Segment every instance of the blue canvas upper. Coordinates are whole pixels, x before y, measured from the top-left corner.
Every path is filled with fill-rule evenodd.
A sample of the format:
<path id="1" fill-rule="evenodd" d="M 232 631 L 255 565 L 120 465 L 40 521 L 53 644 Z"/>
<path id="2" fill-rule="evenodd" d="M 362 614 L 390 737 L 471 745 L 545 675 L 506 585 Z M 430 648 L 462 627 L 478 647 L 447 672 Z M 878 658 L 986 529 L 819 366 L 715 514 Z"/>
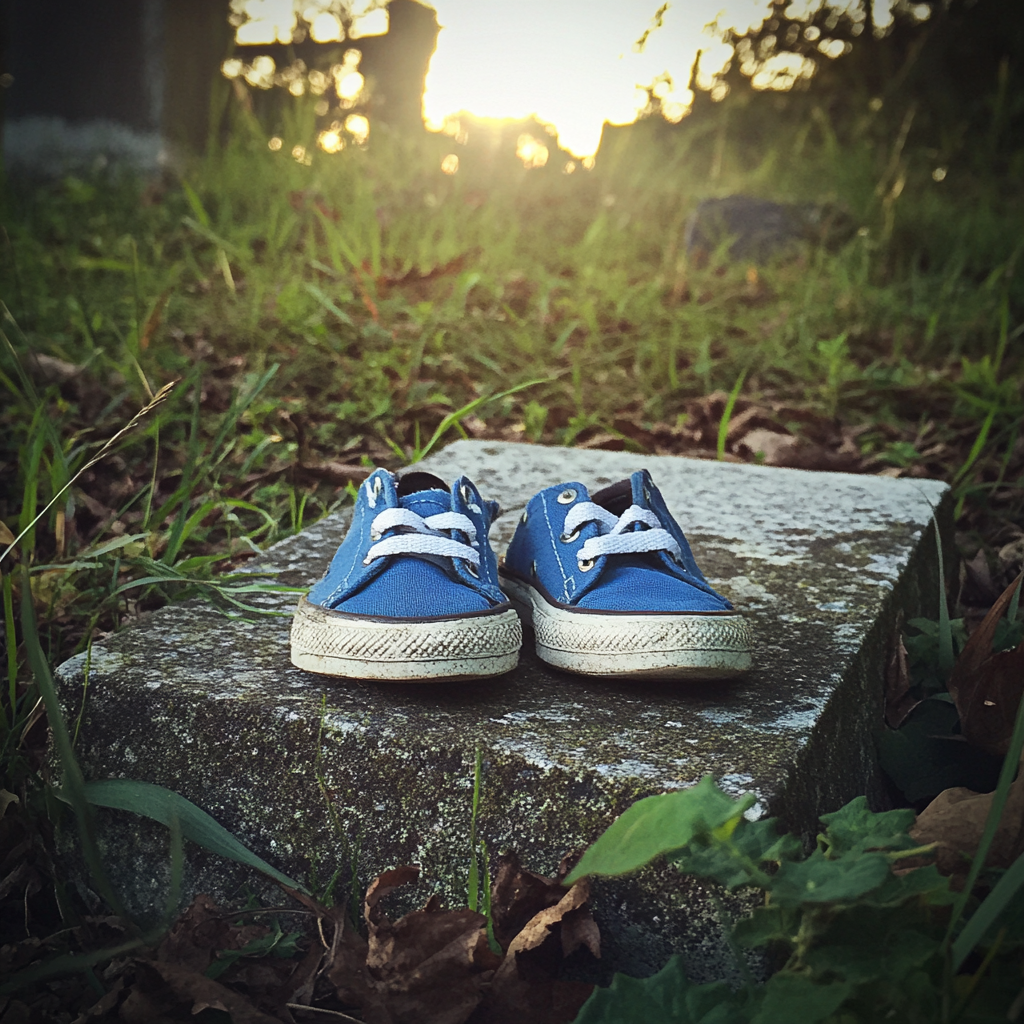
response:
<path id="1" fill-rule="evenodd" d="M 684 535 L 647 471 L 639 470 L 626 481 L 589 496 L 586 487 L 578 482 L 562 483 L 539 492 L 528 503 L 505 556 L 506 570 L 539 587 L 555 602 L 583 610 L 620 612 L 683 612 L 700 613 L 730 611 L 733 605 L 708 584 L 696 563 Z M 577 554 L 588 540 L 601 534 L 601 526 L 597 521 L 588 522 L 574 535 L 566 536 L 565 525 L 567 515 L 578 503 L 592 501 L 618 516 L 631 504 L 653 513 L 679 546 L 678 560 L 667 551 L 604 555 L 595 559 L 589 570 L 582 569 Z M 639 531 L 649 528 L 638 521 L 626 530 Z"/>
<path id="2" fill-rule="evenodd" d="M 421 472 L 407 474 L 405 485 L 387 470 L 377 469 L 360 487 L 349 530 L 322 579 L 308 592 L 307 601 L 341 613 L 386 618 L 435 618 L 486 612 L 507 601 L 498 587 L 497 563 L 488 539 L 489 527 L 500 511 L 496 502 L 482 500 L 475 486 L 464 476 L 455 481 L 450 490 L 437 478 Z M 413 554 L 388 555 L 364 562 L 370 548 L 379 541 L 403 532 L 402 526 L 374 535 L 373 522 L 382 511 L 396 508 L 408 509 L 424 518 L 453 511 L 467 516 L 476 528 L 480 563 L 475 576 L 467 560 L 435 555 Z M 456 529 L 446 533 L 459 542 L 470 543 L 470 535 Z"/>

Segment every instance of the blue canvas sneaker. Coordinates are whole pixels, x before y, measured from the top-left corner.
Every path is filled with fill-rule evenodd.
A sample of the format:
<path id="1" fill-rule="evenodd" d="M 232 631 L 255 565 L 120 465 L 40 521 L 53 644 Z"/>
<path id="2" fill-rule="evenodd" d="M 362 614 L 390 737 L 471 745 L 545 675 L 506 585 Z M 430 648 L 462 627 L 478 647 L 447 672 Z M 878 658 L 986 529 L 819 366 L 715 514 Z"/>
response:
<path id="1" fill-rule="evenodd" d="M 487 537 L 491 523 L 501 513 L 496 502 L 483 500 L 470 480 L 462 476 L 450 488 L 432 474 L 412 471 L 397 479 L 389 472 L 379 468 L 361 485 L 350 528 L 324 576 L 298 604 L 291 629 L 291 658 L 293 665 L 312 672 L 363 679 L 406 681 L 476 678 L 504 673 L 515 667 L 523 636 L 519 619 L 498 586 L 497 563 Z"/>
<path id="2" fill-rule="evenodd" d="M 752 639 L 749 627 L 728 601 L 708 584 L 697 565 L 686 540 L 647 471 L 643 470 L 590 496 L 582 483 L 565 483 L 545 489 L 530 499 L 500 567 L 502 587 L 535 633 L 537 654 L 545 661 L 567 671 L 596 675 L 704 679 L 736 677 L 750 668 Z"/>

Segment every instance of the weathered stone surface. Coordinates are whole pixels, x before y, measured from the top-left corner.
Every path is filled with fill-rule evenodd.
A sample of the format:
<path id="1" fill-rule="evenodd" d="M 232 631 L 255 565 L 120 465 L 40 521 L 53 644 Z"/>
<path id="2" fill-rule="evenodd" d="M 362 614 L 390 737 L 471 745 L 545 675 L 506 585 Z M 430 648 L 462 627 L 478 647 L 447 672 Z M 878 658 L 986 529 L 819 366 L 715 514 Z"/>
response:
<path id="1" fill-rule="evenodd" d="M 755 672 L 740 683 L 705 685 L 600 681 L 558 674 L 537 660 L 526 643 L 519 670 L 495 681 L 440 685 L 372 685 L 307 675 L 288 663 L 288 616 L 232 620 L 196 603 L 169 607 L 94 647 L 78 748 L 87 778 L 130 777 L 171 787 L 203 807 L 260 854 L 287 872 L 323 886 L 340 867 L 343 889 L 354 868 L 361 885 L 383 868 L 410 861 L 422 863 L 426 882 L 454 902 L 464 902 L 474 750 L 483 750 L 485 769 L 480 831 L 491 851 L 514 847 L 533 870 L 553 871 L 563 853 L 590 842 L 634 798 L 715 775 L 728 790 L 756 792 L 762 812 L 778 814 L 810 837 L 818 816 L 865 792 L 883 800 L 870 735 L 881 721 L 883 659 L 898 609 L 930 612 L 938 588 L 931 515 L 949 518 L 948 488 L 935 482 L 808 472 L 619 453 L 461 441 L 423 464 L 446 479 L 465 471 L 507 510 L 492 535 L 499 550 L 511 537 L 517 510 L 541 487 L 575 477 L 596 488 L 647 465 L 675 512 L 710 580 L 748 613 L 758 634 Z M 596 910 L 606 929 L 606 965 L 642 974 L 656 969 L 672 951 L 682 951 L 696 980 L 728 972 L 720 926 L 703 887 L 664 868 L 598 886 Z M 164 904 L 167 836 L 120 815 L 108 815 L 107 845 L 129 902 L 136 910 Z M 310 582 L 320 574 L 347 526 L 341 513 L 272 548 L 261 562 L 290 582 Z M 230 897 L 254 882 L 250 874 L 190 849 L 183 896 L 210 889 Z M 83 657 L 58 670 L 65 706 L 76 716 L 83 698 Z"/>

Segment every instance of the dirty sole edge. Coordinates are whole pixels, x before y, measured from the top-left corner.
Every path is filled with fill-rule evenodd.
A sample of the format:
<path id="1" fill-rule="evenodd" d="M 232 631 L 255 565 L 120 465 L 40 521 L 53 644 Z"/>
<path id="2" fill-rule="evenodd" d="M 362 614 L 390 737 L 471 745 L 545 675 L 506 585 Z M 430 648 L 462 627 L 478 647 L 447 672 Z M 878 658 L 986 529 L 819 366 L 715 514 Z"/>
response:
<path id="1" fill-rule="evenodd" d="M 685 614 L 599 615 L 573 611 L 550 604 L 535 588 L 505 575 L 500 584 L 526 625 L 533 629 L 538 657 L 548 663 L 567 672 L 606 677 L 638 677 L 689 680 L 724 680 L 743 675 L 752 667 L 752 632 L 742 616 Z"/>
<path id="2" fill-rule="evenodd" d="M 291 662 L 295 667 L 318 674 L 357 679 L 408 682 L 469 679 L 500 675 L 516 667 L 523 636 L 519 618 L 514 610 L 449 619 L 416 621 L 349 618 L 318 607 L 303 598 L 296 609 L 291 628 Z"/>

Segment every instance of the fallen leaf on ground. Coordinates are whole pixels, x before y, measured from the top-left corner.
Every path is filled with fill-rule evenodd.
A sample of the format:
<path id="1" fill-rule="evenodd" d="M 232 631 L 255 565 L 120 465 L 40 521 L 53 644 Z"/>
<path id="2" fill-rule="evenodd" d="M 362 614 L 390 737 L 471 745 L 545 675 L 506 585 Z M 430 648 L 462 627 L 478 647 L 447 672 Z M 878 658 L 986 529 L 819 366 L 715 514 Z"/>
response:
<path id="1" fill-rule="evenodd" d="M 583 945 L 595 956 L 600 956 L 600 937 L 588 906 L 589 890 L 587 881 L 583 880 L 572 887 L 557 904 L 538 912 L 513 939 L 502 962 L 493 977 L 480 1013 L 472 1019 L 489 1024 L 516 1024 L 527 1021 L 531 1024 L 569 1024 L 593 990 L 593 985 L 560 980 L 557 976 L 562 960 Z"/>
<path id="2" fill-rule="evenodd" d="M 967 642 L 954 667 L 948 688 L 959 713 L 962 733 L 970 743 L 997 757 L 1003 757 L 1007 752 L 1017 710 L 1024 691 L 1024 640 L 1014 650 L 992 653 L 992 645 L 997 626 L 1006 613 L 1016 589 L 1024 583 L 1023 571 L 998 599 Z"/>
<path id="3" fill-rule="evenodd" d="M 393 924 L 384 913 L 379 901 L 388 893 L 419 878 L 419 867 L 407 866 L 382 873 L 367 890 L 364 913 L 369 932 L 366 966 L 370 977 L 370 991 L 378 998 L 362 1009 L 367 1024 L 464 1024 L 482 999 L 482 989 L 501 960 L 488 947 L 485 917 L 467 908 L 445 912 L 434 895 L 422 909 L 405 915 Z"/>
<path id="4" fill-rule="evenodd" d="M 303 462 L 298 465 L 301 472 L 314 478 L 326 480 L 333 484 L 344 485 L 351 482 L 360 482 L 368 477 L 373 470 L 365 466 L 345 464 L 333 461 L 320 463 Z"/>
<path id="5" fill-rule="evenodd" d="M 507 950 L 513 940 L 538 913 L 561 902 L 567 892 L 558 878 L 551 878 L 523 869 L 514 851 L 496 856 L 492 862 L 495 866 L 492 890 L 491 913 L 495 937 L 503 949 Z"/>
<path id="6" fill-rule="evenodd" d="M 901 628 L 897 628 L 891 645 L 891 649 L 886 668 L 886 691 L 885 720 L 887 725 L 893 729 L 899 728 L 919 701 L 910 691 L 911 683 L 908 662 L 908 655 L 903 640 Z"/>
<path id="7" fill-rule="evenodd" d="M 257 1008 L 245 997 L 222 984 L 190 970 L 171 964 L 157 962 L 152 965 L 177 997 L 192 1000 L 192 1013 L 196 1014 L 207 1008 L 220 1009 L 229 1014 L 234 1024 L 279 1024 L 279 1019 L 263 1012 Z"/>
<path id="8" fill-rule="evenodd" d="M 936 862 L 941 873 L 960 877 L 961 885 L 970 865 L 970 859 L 977 850 L 991 806 L 993 793 L 979 794 L 964 787 L 944 790 L 921 812 L 909 834 L 921 844 L 937 843 Z M 1024 769 L 1011 786 L 1007 802 L 986 862 L 989 867 L 1006 868 L 1024 852 Z"/>

